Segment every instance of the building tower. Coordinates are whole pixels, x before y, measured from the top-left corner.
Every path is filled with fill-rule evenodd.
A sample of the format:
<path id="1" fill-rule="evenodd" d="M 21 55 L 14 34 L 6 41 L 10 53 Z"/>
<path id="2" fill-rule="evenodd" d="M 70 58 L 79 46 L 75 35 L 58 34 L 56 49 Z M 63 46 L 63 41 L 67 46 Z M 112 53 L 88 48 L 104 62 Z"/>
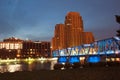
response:
<path id="1" fill-rule="evenodd" d="M 65 28 L 66 38 L 65 36 L 66 40 L 67 43 L 65 44 L 67 44 L 66 47 L 71 47 L 80 45 L 82 41 L 81 40 L 80 33 L 84 31 L 83 26 L 83 22 L 82 18 L 78 12 L 70 12 L 66 15 L 65 20 Z"/>
<path id="2" fill-rule="evenodd" d="M 82 18 L 78 12 L 70 12 L 66 15 L 64 24 L 58 24 L 55 26 L 54 37 L 52 39 L 52 50 L 64 49 L 70 47 L 78 46 L 84 44 L 88 44 L 94 42 L 94 37 L 92 33 L 90 32 L 84 32 L 83 22 Z"/>
<path id="3" fill-rule="evenodd" d="M 52 46 L 55 46 L 53 47 L 54 51 L 56 49 L 61 49 L 65 48 L 65 40 L 64 42 L 65 38 L 64 40 L 65 35 L 64 37 L 65 33 L 64 35 L 65 31 L 64 27 L 65 29 L 64 24 L 56 24 L 54 33 L 54 37 L 52 39 Z"/>

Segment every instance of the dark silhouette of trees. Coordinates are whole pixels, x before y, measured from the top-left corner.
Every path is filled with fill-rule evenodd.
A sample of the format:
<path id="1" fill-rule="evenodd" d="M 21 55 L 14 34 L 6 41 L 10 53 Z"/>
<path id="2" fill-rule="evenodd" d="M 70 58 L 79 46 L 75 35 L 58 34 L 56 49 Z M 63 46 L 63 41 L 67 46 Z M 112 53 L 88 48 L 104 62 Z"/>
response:
<path id="1" fill-rule="evenodd" d="M 116 22 L 120 24 L 120 16 L 119 15 L 115 15 L 116 19 Z M 120 29 L 115 32 L 117 32 L 117 36 L 120 37 Z"/>
<path id="2" fill-rule="evenodd" d="M 115 15 L 116 19 L 116 23 L 117 21 L 120 25 L 120 16 L 119 15 Z"/>

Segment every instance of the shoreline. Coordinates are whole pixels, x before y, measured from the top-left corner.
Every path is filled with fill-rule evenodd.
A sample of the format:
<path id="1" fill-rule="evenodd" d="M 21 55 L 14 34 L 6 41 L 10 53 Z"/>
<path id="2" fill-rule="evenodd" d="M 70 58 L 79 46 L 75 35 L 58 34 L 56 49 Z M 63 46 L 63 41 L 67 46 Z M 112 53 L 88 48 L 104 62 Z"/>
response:
<path id="1" fill-rule="evenodd" d="M 0 80 L 119 80 L 120 78 L 120 66 L 111 66 L 109 67 L 85 67 L 77 69 L 73 69 L 59 70 L 47 70 L 31 71 L 27 71 L 8 73 L 10 72 L 3 73 L 0 73 Z"/>

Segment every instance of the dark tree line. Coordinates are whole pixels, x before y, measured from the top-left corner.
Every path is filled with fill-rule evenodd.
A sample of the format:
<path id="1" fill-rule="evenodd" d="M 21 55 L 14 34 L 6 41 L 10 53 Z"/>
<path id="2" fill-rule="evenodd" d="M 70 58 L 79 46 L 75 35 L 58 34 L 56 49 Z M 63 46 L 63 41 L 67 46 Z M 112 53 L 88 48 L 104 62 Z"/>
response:
<path id="1" fill-rule="evenodd" d="M 116 22 L 120 24 L 120 16 L 119 15 L 115 15 L 116 19 Z M 118 30 L 117 31 L 117 36 L 120 37 L 120 29 Z"/>

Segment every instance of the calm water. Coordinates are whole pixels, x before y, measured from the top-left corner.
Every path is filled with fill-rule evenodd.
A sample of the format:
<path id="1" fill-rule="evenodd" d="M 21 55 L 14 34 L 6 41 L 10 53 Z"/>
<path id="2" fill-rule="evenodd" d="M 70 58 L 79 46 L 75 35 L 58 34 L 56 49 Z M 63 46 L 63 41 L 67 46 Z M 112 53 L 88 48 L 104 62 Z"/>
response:
<path id="1" fill-rule="evenodd" d="M 49 70 L 53 70 L 54 63 L 55 65 L 57 62 L 57 60 L 51 61 L 45 61 L 47 60 L 43 61 L 33 60 L 35 61 L 13 61 L 7 62 L 9 61 L 5 62 L 0 62 L 0 73 L 9 72 L 23 71 L 31 71 L 44 69 Z"/>

